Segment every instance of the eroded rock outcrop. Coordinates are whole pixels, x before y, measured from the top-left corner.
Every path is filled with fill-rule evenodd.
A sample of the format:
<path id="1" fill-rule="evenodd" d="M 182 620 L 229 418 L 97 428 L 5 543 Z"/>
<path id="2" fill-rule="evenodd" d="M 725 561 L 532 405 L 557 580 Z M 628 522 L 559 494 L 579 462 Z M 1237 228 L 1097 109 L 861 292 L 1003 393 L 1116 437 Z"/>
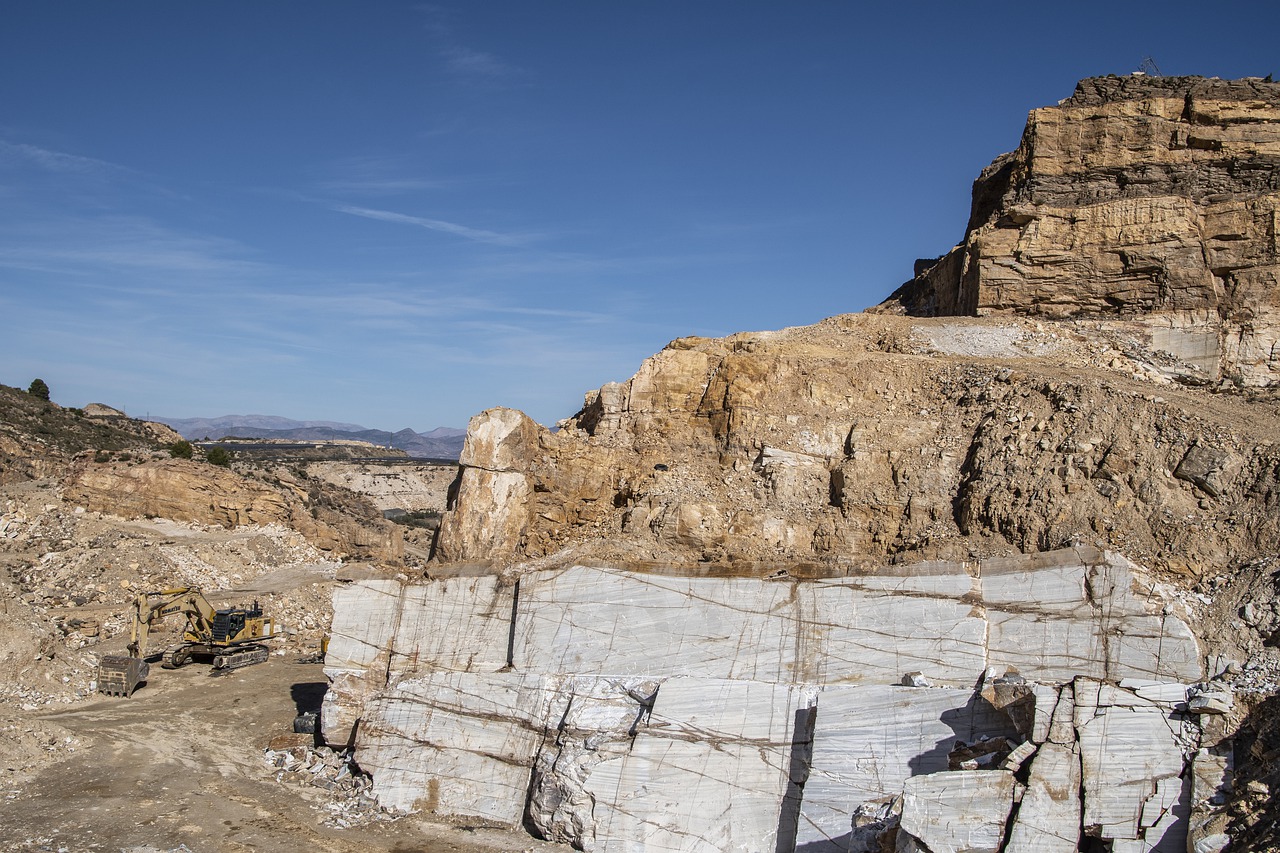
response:
<path id="1" fill-rule="evenodd" d="M 973 208 L 964 241 L 893 295 L 886 307 L 926 316 L 1020 313 L 1048 316 L 1122 316 L 1133 319 L 1153 345 L 1182 357 L 1204 378 L 1258 387 L 1280 382 L 1280 259 L 1276 237 L 1280 203 L 1280 85 L 1265 80 L 1132 77 L 1087 79 L 1061 104 L 1032 111 L 1019 149 L 995 160 L 975 183 Z"/>
<path id="2" fill-rule="evenodd" d="M 436 560 L 518 565 L 525 561 L 594 559 L 617 565 L 717 566 L 739 574 L 785 568 L 797 573 L 838 574 L 859 565 L 1048 550 L 1080 541 L 1118 550 L 1146 565 L 1194 576 L 1280 548 L 1280 424 L 1274 404 L 1170 384 L 1155 353 L 1087 327 L 1012 319 L 940 319 L 847 315 L 809 327 L 676 342 L 644 363 L 633 380 L 591 393 L 583 411 L 552 433 L 512 410 L 491 410 L 475 418 L 455 501 L 441 531 Z"/>
<path id="3" fill-rule="evenodd" d="M 403 539 L 398 530 L 369 506 L 341 511 L 312 496 L 308 490 L 287 474 L 281 474 L 270 484 L 216 466 L 177 459 L 155 459 L 135 464 L 97 463 L 84 456 L 72 466 L 64 485 L 64 499 L 89 509 L 124 517 L 157 517 L 226 527 L 279 523 L 295 529 L 317 547 L 338 557 L 359 557 L 394 563 L 403 556 Z"/>

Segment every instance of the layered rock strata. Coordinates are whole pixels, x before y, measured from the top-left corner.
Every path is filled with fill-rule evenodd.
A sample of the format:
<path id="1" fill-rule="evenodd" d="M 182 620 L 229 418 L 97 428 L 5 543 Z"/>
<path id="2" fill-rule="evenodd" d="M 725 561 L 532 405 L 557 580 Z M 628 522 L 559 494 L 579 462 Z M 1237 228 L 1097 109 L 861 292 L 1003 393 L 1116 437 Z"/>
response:
<path id="1" fill-rule="evenodd" d="M 1171 849 L 1185 842 L 1192 799 L 1180 780 L 1201 741 L 1196 718 L 1185 710 L 1186 689 L 1203 677 L 1200 651 L 1169 591 L 1122 558 L 1084 548 L 1028 557 L 901 567 L 835 580 L 688 577 L 584 567 L 533 572 L 512 583 L 488 573 L 423 582 L 367 581 L 338 591 L 327 671 L 332 683 L 322 716 L 325 739 L 334 745 L 352 743 L 382 805 L 516 826 L 527 820 L 542 835 L 588 850 L 864 850 L 896 834 L 929 850 L 1002 849 L 1005 837 L 1081 841 L 1079 827 L 1119 849 Z"/>
<path id="2" fill-rule="evenodd" d="M 1280 259 L 1277 241 L 1280 201 L 1280 84 L 1259 80 L 1134 77 L 1081 80 L 1073 96 L 1054 106 L 1032 110 L 1019 149 L 996 159 L 974 184 L 972 214 L 962 243 L 902 287 L 884 307 L 926 316 L 1024 313 L 1048 316 L 1120 316 L 1139 320 L 1148 341 L 1189 361 L 1201 378 L 1258 387 L 1280 382 Z"/>

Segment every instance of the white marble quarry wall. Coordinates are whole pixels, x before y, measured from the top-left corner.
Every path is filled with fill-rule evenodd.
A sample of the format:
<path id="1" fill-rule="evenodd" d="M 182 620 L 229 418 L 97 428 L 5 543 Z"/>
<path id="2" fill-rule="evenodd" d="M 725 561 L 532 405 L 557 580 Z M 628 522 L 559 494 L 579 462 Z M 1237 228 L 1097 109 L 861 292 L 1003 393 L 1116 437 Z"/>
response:
<path id="1" fill-rule="evenodd" d="M 1163 597 L 1141 598 L 1133 589 L 1132 565 L 1115 555 L 1086 564 L 1077 551 L 1066 550 L 1013 561 L 1001 559 L 979 564 L 930 563 L 886 569 L 886 574 L 818 581 L 676 577 L 583 567 L 530 575 L 520 581 L 521 606 L 516 614 L 513 665 L 540 671 L 639 674 L 674 672 L 718 678 L 821 683 L 893 683 L 907 671 L 920 671 L 936 682 L 968 687 L 987 666 L 1015 667 L 1026 678 L 1062 681 L 1078 675 L 1116 679 L 1130 677 L 1194 680 L 1200 672 L 1199 647 L 1183 620 L 1163 612 Z M 659 643 L 661 655 L 648 653 Z"/>
<path id="2" fill-rule="evenodd" d="M 897 843 L 900 850 L 1074 849 L 1082 829 L 1120 850 L 1185 848 L 1189 801 L 1187 761 L 1199 746 L 1196 718 L 1185 711 L 1186 686 L 1201 679 L 1199 647 L 1170 599 L 1122 557 L 1078 549 L 974 564 L 928 564 L 833 580 L 694 578 L 583 567 L 525 575 L 516 586 L 487 575 L 417 583 L 365 582 L 339 590 L 326 670 L 332 684 L 323 709 L 323 735 L 333 743 L 351 743 L 385 807 L 520 826 L 586 851 L 857 851 Z"/>

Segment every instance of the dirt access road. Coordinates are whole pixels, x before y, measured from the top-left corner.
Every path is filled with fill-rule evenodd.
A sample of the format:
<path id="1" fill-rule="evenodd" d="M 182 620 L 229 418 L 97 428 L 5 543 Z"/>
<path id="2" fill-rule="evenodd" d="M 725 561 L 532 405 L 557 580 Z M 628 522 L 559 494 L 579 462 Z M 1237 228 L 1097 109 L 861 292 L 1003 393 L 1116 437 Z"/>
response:
<path id="1" fill-rule="evenodd" d="M 296 712 L 318 704 L 325 682 L 321 667 L 274 656 L 269 662 L 211 678 L 209 666 L 196 662 L 180 670 L 165 670 L 153 663 L 150 680 L 129 699 L 103 697 L 71 709 L 36 715 L 82 744 L 68 758 L 23 781 L 8 780 L 0 792 L 0 851 L 97 851 L 221 853 L 225 851 L 277 851 L 305 853 L 496 853 L 500 851 L 567 851 L 566 847 L 539 842 L 522 833 L 439 825 L 414 816 L 344 829 L 324 825 L 328 792 L 275 781 L 275 770 L 264 761 L 263 748 L 273 735 L 289 732 Z"/>

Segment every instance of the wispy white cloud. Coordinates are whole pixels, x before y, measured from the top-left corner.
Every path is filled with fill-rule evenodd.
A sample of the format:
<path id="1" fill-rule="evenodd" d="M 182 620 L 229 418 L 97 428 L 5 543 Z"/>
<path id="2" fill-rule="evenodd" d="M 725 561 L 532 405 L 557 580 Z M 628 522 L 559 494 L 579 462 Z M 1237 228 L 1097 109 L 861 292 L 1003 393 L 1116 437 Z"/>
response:
<path id="1" fill-rule="evenodd" d="M 450 44 L 441 48 L 440 53 L 448 69 L 454 73 L 460 75 L 487 78 L 493 80 L 506 79 L 522 75 L 520 69 L 503 61 L 491 53 L 473 50 L 457 44 Z"/>
<path id="2" fill-rule="evenodd" d="M 203 272 L 240 274 L 263 271 L 267 266 L 254 262 L 213 256 L 190 247 L 153 245 L 112 248 L 31 248 L 19 250 L 0 250 L 0 266 L 50 272 L 73 272 L 80 268 L 99 269 L 105 267 L 146 269 L 179 273 Z"/>
<path id="3" fill-rule="evenodd" d="M 60 217 L 7 224 L 0 239 L 0 267 L 74 275 L 84 274 L 95 276 L 105 268 L 191 275 L 196 273 L 239 277 L 262 274 L 274 269 L 272 265 L 246 258 L 251 250 L 236 242 L 222 238 L 182 233 L 142 217 L 115 216 L 92 220 L 75 217 Z"/>
<path id="4" fill-rule="evenodd" d="M 349 193 L 371 195 L 394 195 L 443 188 L 450 184 L 446 181 L 406 178 L 385 178 L 383 179 L 338 179 L 323 181 L 318 184 L 320 189 L 338 193 Z"/>
<path id="5" fill-rule="evenodd" d="M 420 217 L 384 210 L 344 205 L 332 206 L 333 210 L 351 215 L 382 221 L 411 225 L 460 237 L 477 242 L 503 246 L 516 246 L 525 245 L 536 240 L 540 235 L 529 233 L 521 234 L 501 233 L 467 226 L 442 220 Z"/>
<path id="6" fill-rule="evenodd" d="M 435 43 L 437 52 L 446 67 L 455 77 L 492 84 L 509 82 L 524 77 L 526 73 L 523 69 L 489 52 L 474 49 L 463 44 L 457 36 L 450 20 L 451 10 L 434 4 L 421 4 L 416 8 L 424 14 L 426 29 Z"/>
<path id="7" fill-rule="evenodd" d="M 446 287 L 422 290 L 401 284 L 335 282 L 325 286 L 323 290 L 309 289 L 304 293 L 265 292 L 244 294 L 241 299 L 263 305 L 264 313 L 275 315 L 312 311 L 318 314 L 330 314 L 348 321 L 406 323 L 418 328 L 423 319 L 455 321 L 497 316 L 513 316 L 586 323 L 616 322 L 619 318 L 612 314 L 598 311 L 531 306 L 515 303 L 501 296 L 477 295 L 455 292 Z"/>
<path id="8" fill-rule="evenodd" d="M 13 143 L 0 140 L 0 164 L 23 163 L 33 165 L 48 172 L 86 174 L 127 173 L 133 170 L 120 165 L 97 159 L 48 149 L 24 143 Z"/>
<path id="9" fill-rule="evenodd" d="M 316 185 L 322 190 L 339 193 L 373 195 L 391 195 L 445 188 L 456 185 L 458 181 L 452 178 L 447 180 L 423 177 L 413 173 L 422 167 L 405 157 L 368 155 L 342 158 L 329 163 L 324 169 L 331 174 Z"/>

